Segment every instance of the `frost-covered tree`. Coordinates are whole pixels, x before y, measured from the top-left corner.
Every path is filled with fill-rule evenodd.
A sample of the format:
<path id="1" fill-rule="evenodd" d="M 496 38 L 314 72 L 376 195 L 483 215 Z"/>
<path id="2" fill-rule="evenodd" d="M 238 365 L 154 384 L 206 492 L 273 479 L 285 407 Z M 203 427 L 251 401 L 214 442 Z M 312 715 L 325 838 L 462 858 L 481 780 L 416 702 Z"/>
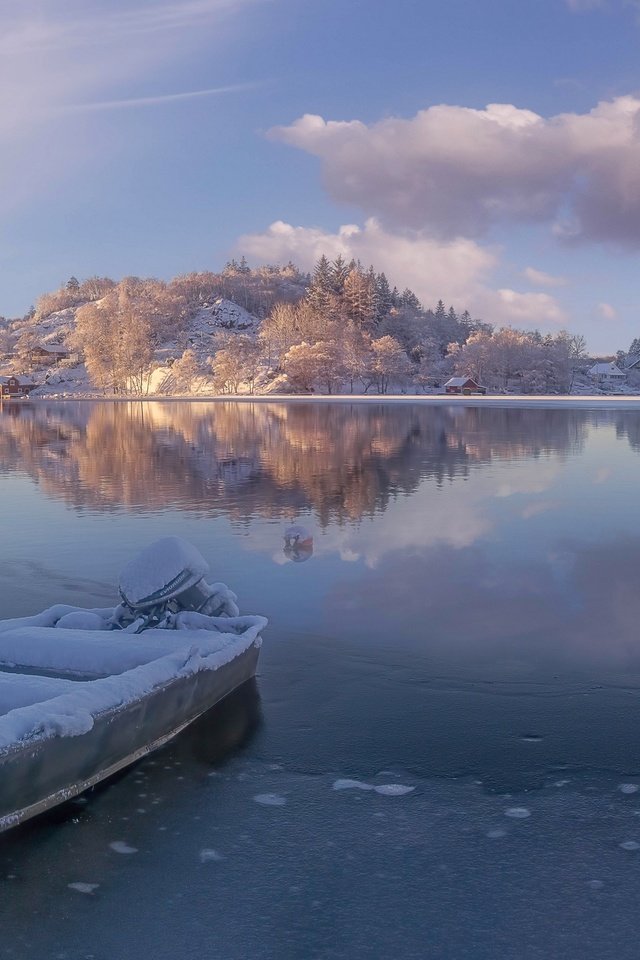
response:
<path id="1" fill-rule="evenodd" d="M 248 387 L 248 392 L 252 393 L 260 362 L 260 347 L 255 338 L 245 334 L 219 334 L 216 339 L 217 350 L 211 361 L 211 367 L 214 377 L 214 383 L 221 392 L 238 393 L 242 384 L 246 383 Z"/>
<path id="2" fill-rule="evenodd" d="M 320 385 L 321 389 L 328 394 L 334 393 L 340 386 L 344 379 L 344 369 L 342 365 L 342 350 L 340 345 L 332 340 L 324 340 L 312 344 L 305 342 L 292 346 L 286 355 L 284 362 L 284 369 L 290 382 L 296 387 L 305 391 L 311 391 L 316 385 Z"/>
<path id="3" fill-rule="evenodd" d="M 33 367 L 34 363 L 34 355 L 40 345 L 39 339 L 34 330 L 28 327 L 21 333 L 16 342 L 15 347 L 15 351 L 21 366 L 25 369 L 30 371 Z"/>
<path id="4" fill-rule="evenodd" d="M 86 304 L 77 311 L 74 346 L 84 354 L 85 362 L 89 375 L 96 385 L 116 393 L 130 393 L 141 395 L 148 392 L 155 345 L 154 330 L 155 308 L 144 282 L 134 277 L 126 278 L 98 302 Z"/>
<path id="5" fill-rule="evenodd" d="M 342 256 L 338 255 L 330 265 L 330 272 L 332 288 L 333 292 L 338 296 L 342 296 L 344 289 L 344 285 L 349 272 L 349 267 Z"/>
<path id="6" fill-rule="evenodd" d="M 371 361 L 370 372 L 380 394 L 386 394 L 391 383 L 395 381 L 401 381 L 411 374 L 411 365 L 401 345 L 392 337 L 387 335 L 371 342 Z"/>
<path id="7" fill-rule="evenodd" d="M 192 391 L 197 384 L 206 374 L 206 370 L 193 349 L 189 348 L 172 364 L 171 371 L 177 389 L 186 393 Z"/>
<path id="8" fill-rule="evenodd" d="M 334 277 L 332 268 L 326 256 L 323 254 L 316 263 L 307 293 L 307 302 L 316 310 L 321 312 L 327 309 L 330 305 L 332 297 L 334 282 Z"/>

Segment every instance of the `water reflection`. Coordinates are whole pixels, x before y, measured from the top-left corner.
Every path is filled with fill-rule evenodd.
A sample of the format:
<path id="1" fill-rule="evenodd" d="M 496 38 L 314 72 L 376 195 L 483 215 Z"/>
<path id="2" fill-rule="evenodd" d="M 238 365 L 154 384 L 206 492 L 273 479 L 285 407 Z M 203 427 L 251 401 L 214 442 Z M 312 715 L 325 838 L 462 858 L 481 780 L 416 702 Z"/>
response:
<path id="1" fill-rule="evenodd" d="M 0 408 L 0 470 L 25 472 L 40 484 L 43 491 L 79 509 L 153 511 L 178 503 L 180 508 L 212 513 L 225 512 L 238 521 L 252 516 L 291 517 L 304 508 L 316 511 L 320 526 L 351 521 L 385 510 L 390 500 L 400 494 L 411 494 L 425 478 L 439 484 L 468 476 L 473 469 L 493 461 L 569 456 L 581 451 L 592 414 L 583 410 L 522 410 L 382 404 L 302 405 L 275 403 L 68 403 L 13 404 Z M 636 442 L 637 426 L 618 414 L 615 428 Z"/>

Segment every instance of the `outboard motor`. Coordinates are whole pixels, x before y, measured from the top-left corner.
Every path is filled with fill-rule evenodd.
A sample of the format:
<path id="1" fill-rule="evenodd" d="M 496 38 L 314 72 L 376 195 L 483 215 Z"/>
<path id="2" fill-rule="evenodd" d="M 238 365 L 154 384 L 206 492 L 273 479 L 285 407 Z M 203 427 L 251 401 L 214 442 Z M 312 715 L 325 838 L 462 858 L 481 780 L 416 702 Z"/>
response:
<path id="1" fill-rule="evenodd" d="M 209 584 L 204 579 L 209 572 L 209 566 L 198 550 L 191 544 L 177 537 L 166 537 L 151 544 L 123 568 L 119 581 L 119 591 L 122 602 L 114 613 L 111 624 L 113 628 L 137 634 L 148 627 L 172 626 L 172 615 L 182 611 L 193 611 L 209 616 L 237 615 L 236 598 L 223 583 Z"/>

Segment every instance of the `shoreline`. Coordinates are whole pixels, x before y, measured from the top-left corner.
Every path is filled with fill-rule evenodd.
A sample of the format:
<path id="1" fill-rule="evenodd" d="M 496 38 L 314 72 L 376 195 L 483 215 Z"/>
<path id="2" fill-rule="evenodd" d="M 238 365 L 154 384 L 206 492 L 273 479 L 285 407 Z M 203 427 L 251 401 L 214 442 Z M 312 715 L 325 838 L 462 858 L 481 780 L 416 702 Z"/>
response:
<path id="1" fill-rule="evenodd" d="M 439 406 L 444 405 L 532 408 L 550 409 L 572 406 L 617 409 L 625 408 L 640 409 L 640 395 L 562 395 L 510 395 L 478 396 L 407 394 L 370 395 L 344 394 L 331 395 L 327 394 L 300 395 L 296 394 L 277 394 L 231 395 L 187 395 L 177 396 L 163 395 L 139 397 L 71 396 L 37 396 L 26 398 L 1 398 L 0 405 L 7 403 L 80 402 L 95 403 L 219 403 L 223 402 L 256 403 L 349 403 L 354 404 L 391 403 L 431 405 Z"/>

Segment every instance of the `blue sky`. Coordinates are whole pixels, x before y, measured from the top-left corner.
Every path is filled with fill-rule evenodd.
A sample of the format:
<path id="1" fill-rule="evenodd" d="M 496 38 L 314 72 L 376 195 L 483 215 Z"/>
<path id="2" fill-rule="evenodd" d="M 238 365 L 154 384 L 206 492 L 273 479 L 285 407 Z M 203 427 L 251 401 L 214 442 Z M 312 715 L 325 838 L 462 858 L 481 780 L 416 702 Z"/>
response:
<path id="1" fill-rule="evenodd" d="M 252 263 L 293 259 L 306 269 L 322 251 L 357 256 L 385 271 L 399 286 L 411 285 L 428 306 L 440 297 L 493 323 L 584 333 L 593 352 L 625 349 L 640 330 L 637 300 L 640 235 L 640 3 L 629 0 L 274 0 L 5 0 L 0 11 L 0 266 L 2 277 L 0 313 L 19 315 L 43 292 L 74 276 L 172 275 L 192 270 L 220 268 L 230 255 L 246 253 Z"/>

